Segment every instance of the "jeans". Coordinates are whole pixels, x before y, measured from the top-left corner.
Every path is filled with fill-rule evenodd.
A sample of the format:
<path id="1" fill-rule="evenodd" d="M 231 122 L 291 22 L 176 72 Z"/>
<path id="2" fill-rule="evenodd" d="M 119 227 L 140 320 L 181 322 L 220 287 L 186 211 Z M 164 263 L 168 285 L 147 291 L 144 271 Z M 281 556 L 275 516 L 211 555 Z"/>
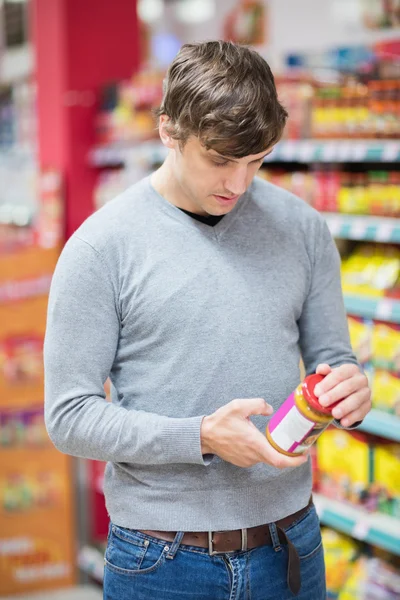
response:
<path id="1" fill-rule="evenodd" d="M 104 582 L 104 600 L 276 600 L 326 600 L 324 557 L 319 522 L 315 509 L 312 504 L 307 511 L 285 531 L 288 537 L 296 547 L 301 562 L 301 590 L 295 597 L 287 586 L 287 570 L 288 554 L 285 545 L 280 545 L 274 524 L 269 525 L 274 546 L 262 546 L 246 551 L 236 551 L 214 556 L 209 556 L 208 549 L 181 544 L 178 533 L 174 542 L 167 542 L 151 536 L 110 524 L 105 559 Z"/>

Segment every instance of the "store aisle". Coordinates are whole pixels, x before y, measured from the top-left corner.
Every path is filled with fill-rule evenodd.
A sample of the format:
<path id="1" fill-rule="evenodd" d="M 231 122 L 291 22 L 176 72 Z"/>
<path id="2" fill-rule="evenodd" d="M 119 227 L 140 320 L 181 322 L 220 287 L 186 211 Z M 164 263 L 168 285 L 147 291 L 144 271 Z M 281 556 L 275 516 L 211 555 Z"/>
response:
<path id="1" fill-rule="evenodd" d="M 77 586 L 75 587 L 69 588 L 58 591 L 41 592 L 29 595 L 7 596 L 2 598 L 4 600 L 102 600 L 103 596 L 102 592 L 98 587 L 90 586 Z"/>

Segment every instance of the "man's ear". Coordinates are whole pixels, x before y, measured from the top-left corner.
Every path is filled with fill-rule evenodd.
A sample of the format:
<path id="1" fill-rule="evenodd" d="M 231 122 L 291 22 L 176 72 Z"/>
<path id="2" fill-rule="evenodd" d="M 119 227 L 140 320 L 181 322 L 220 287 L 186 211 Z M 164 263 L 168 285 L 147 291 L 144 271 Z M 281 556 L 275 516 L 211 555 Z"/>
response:
<path id="1" fill-rule="evenodd" d="M 169 117 L 164 114 L 159 117 L 159 133 L 161 141 L 162 141 L 163 145 L 171 149 L 175 149 L 177 141 L 172 138 L 169 134 L 166 127 L 169 121 Z"/>

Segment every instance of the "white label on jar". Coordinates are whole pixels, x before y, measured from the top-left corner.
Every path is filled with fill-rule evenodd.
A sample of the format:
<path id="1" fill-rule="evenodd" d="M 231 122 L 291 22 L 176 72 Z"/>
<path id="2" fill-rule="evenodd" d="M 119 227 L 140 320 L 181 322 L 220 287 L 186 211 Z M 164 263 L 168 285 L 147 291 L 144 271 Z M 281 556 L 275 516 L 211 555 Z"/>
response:
<path id="1" fill-rule="evenodd" d="M 270 432 L 271 437 L 278 447 L 288 452 L 301 453 L 308 447 L 301 444 L 308 436 L 312 432 L 315 427 L 315 424 L 304 417 L 294 405 L 286 414 L 282 421 L 278 424 L 274 430 Z"/>
<path id="2" fill-rule="evenodd" d="M 314 442 L 317 438 L 327 427 L 330 423 L 319 423 L 306 418 L 298 409 L 295 403 L 296 389 L 286 400 L 271 418 L 268 427 L 270 436 L 278 447 L 287 452 L 295 454 L 300 454 L 306 451 Z"/>

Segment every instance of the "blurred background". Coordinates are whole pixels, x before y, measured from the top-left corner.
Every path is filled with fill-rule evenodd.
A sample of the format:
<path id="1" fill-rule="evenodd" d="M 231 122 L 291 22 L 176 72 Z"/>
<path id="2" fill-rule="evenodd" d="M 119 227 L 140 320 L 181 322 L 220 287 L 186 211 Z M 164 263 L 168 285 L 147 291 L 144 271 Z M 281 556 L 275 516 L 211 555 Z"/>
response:
<path id="1" fill-rule="evenodd" d="M 323 527 L 329 597 L 344 600 L 400 599 L 400 103 L 400 0 L 101 0 L 0 0 L 0 596 L 90 600 L 102 597 L 103 559 L 108 523 L 102 491 L 103 463 L 73 459 L 52 448 L 43 423 L 43 376 L 42 353 L 48 291 L 53 270 L 63 244 L 84 219 L 125 188 L 145 176 L 164 160 L 165 150 L 159 142 L 150 110 L 160 103 L 164 73 L 183 42 L 227 39 L 253 46 L 268 60 L 275 74 L 280 99 L 290 113 L 285 136 L 262 166 L 259 175 L 293 192 L 323 213 L 341 251 L 343 286 L 353 347 L 369 376 L 373 392 L 373 410 L 356 433 L 328 430 L 320 439 L 313 453 L 315 501 Z"/>

